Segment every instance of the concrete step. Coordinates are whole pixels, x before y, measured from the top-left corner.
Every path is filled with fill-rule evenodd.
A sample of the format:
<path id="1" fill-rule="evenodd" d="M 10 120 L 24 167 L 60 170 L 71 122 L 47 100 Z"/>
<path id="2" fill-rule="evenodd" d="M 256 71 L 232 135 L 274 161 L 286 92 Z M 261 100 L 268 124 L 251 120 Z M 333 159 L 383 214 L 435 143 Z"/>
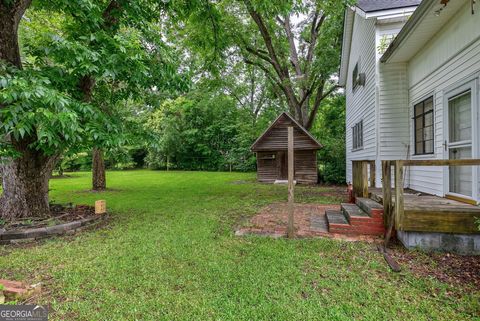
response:
<path id="1" fill-rule="evenodd" d="M 356 198 L 356 205 L 360 207 L 364 212 L 368 213 L 371 217 L 378 216 L 382 216 L 383 214 L 383 205 L 382 205 L 375 201 L 369 198 Z"/>
<path id="2" fill-rule="evenodd" d="M 333 224 L 334 225 L 341 225 L 350 226 L 349 222 L 348 221 L 344 215 L 343 212 L 335 210 L 326 210 L 325 212 L 327 220 L 327 223 L 329 227 Z"/>
<path id="3" fill-rule="evenodd" d="M 347 219 L 349 223 L 353 225 L 355 222 L 359 222 L 364 221 L 368 219 L 371 219 L 371 217 L 359 207 L 355 204 L 346 203 L 342 203 L 341 205 L 341 209 Z"/>

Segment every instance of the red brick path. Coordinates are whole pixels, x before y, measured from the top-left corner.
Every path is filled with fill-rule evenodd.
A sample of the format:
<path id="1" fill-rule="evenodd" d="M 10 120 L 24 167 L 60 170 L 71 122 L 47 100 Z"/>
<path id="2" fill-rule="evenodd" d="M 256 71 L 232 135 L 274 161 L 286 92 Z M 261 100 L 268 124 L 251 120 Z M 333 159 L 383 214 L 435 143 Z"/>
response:
<path id="1" fill-rule="evenodd" d="M 352 241 L 364 240 L 369 241 L 375 240 L 375 237 L 365 236 L 350 236 L 332 233 L 329 233 L 326 225 L 325 210 L 340 210 L 340 205 L 310 204 L 295 204 L 295 215 L 294 219 L 295 233 L 296 237 L 302 238 L 313 237 L 325 237 L 342 239 Z M 258 214 L 251 218 L 247 224 L 236 231 L 236 236 L 251 235 L 259 235 L 275 237 L 285 237 L 288 217 L 287 208 L 287 203 L 273 203 L 263 208 Z"/>

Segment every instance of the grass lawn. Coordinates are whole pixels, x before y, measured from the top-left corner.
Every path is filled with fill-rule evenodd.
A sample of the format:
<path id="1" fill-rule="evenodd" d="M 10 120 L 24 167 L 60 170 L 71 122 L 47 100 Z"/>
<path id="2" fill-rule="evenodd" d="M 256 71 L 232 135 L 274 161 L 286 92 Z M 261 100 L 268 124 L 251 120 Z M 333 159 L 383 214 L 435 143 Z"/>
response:
<path id="1" fill-rule="evenodd" d="M 305 240 L 272 239 L 261 237 L 234 237 L 233 229 L 242 217 L 251 216 L 263 206 L 274 201 L 286 200 L 286 187 L 254 183 L 254 174 L 226 173 L 127 171 L 108 173 L 108 185 L 113 190 L 100 194 L 88 192 L 90 185 L 90 173 L 74 173 L 71 178 L 51 180 L 51 197 L 54 201 L 92 204 L 97 199 L 106 199 L 113 218 L 108 227 L 97 231 L 84 232 L 74 237 L 57 238 L 38 245 L 24 248 L 0 247 L 0 278 L 26 280 L 32 283 L 43 281 L 45 290 L 40 303 L 51 304 L 53 320 L 205 320 L 209 319 L 224 320 L 312 320 L 316 319 L 337 320 L 359 319 L 372 320 L 457 320 L 476 319 L 480 310 L 480 292 L 465 291 L 429 278 L 418 278 L 407 271 L 396 274 L 389 271 L 381 255 L 370 244 L 345 242 L 327 239 Z M 299 187 L 296 200 L 333 203 L 338 200 L 317 198 L 310 188 Z"/>

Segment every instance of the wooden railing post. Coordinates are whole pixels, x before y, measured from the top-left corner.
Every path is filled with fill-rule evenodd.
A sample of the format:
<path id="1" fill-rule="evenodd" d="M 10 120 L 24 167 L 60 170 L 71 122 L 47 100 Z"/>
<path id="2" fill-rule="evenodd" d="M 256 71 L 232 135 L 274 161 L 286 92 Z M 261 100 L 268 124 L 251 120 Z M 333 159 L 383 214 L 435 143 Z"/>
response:
<path id="1" fill-rule="evenodd" d="M 371 161 L 357 160 L 353 160 L 352 163 L 352 176 L 353 192 L 356 197 L 361 197 L 365 198 L 369 197 L 369 192 L 368 188 L 369 182 L 368 169 L 369 171 L 368 165 L 372 166 Z"/>
<path id="2" fill-rule="evenodd" d="M 390 222 L 392 219 L 392 191 L 391 168 L 391 163 L 393 162 L 386 160 L 388 161 L 382 161 L 382 188 L 383 196 L 384 218 L 384 223 L 387 228 L 390 224 Z"/>
<path id="3" fill-rule="evenodd" d="M 404 214 L 404 190 L 403 171 L 404 173 L 403 166 L 403 161 L 395 161 L 395 225 L 398 231 L 402 226 L 402 222 Z"/>
<path id="4" fill-rule="evenodd" d="M 368 187 L 369 178 L 368 177 L 368 165 L 369 165 L 367 161 L 363 161 L 360 163 L 361 169 L 361 189 L 360 194 L 361 192 L 361 197 L 366 198 L 370 197 L 369 196 Z"/>
<path id="5" fill-rule="evenodd" d="M 375 161 L 371 161 L 370 164 L 370 186 L 371 188 L 375 188 L 376 182 L 376 166 Z"/>

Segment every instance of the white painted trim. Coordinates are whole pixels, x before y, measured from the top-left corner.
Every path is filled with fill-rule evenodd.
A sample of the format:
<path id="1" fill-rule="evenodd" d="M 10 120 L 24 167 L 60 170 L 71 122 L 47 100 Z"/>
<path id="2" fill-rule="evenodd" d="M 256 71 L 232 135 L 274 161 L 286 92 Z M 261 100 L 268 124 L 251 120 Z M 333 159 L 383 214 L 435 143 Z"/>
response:
<path id="1" fill-rule="evenodd" d="M 479 110 L 480 106 L 479 87 L 479 77 L 477 71 L 474 76 L 465 77 L 464 79 L 451 86 L 447 87 L 443 92 L 443 140 L 444 142 L 449 140 L 449 100 L 462 93 L 471 90 L 472 116 L 472 139 L 471 143 L 472 153 L 472 158 L 480 158 L 480 139 L 479 135 L 480 131 Z M 472 166 L 472 200 L 479 202 L 480 200 L 478 175 L 479 173 L 479 166 Z M 457 195 L 449 191 L 449 167 L 445 166 L 443 169 L 444 185 L 444 195 Z M 445 159 L 449 159 L 449 149 L 444 147 L 443 154 Z M 469 198 L 468 196 L 460 195 L 461 197 Z"/>
<path id="2" fill-rule="evenodd" d="M 353 28 L 355 21 L 355 11 L 348 8 L 346 8 L 344 16 L 342 48 L 341 57 L 341 62 L 339 74 L 339 78 L 338 82 L 340 86 L 345 87 L 348 76 L 349 63 L 351 51 L 351 47 L 353 36 Z"/>
<path id="3" fill-rule="evenodd" d="M 372 18 L 385 19 L 399 17 L 409 15 L 413 13 L 417 7 L 418 6 L 409 6 L 411 7 L 398 8 L 396 9 L 382 10 L 366 13 L 362 10 L 358 9 L 364 13 L 366 18 L 368 19 Z"/>

